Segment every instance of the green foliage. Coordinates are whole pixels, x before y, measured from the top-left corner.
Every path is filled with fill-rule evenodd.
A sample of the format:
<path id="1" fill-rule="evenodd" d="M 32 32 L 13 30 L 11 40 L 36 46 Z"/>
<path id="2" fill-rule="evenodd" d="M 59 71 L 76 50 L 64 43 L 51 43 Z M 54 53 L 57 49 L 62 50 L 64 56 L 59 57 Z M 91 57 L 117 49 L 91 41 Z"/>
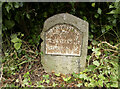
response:
<path id="1" fill-rule="evenodd" d="M 55 86 L 59 84 L 57 84 L 53 82 L 52 88 L 53 87 L 57 87 Z"/>
<path id="2" fill-rule="evenodd" d="M 58 78 L 60 75 L 60 73 L 55 73 L 55 74 Z"/>
<path id="3" fill-rule="evenodd" d="M 42 76 L 46 79 L 49 79 L 49 75 L 44 75 Z"/>
<path id="4" fill-rule="evenodd" d="M 63 76 L 63 80 L 67 82 L 68 81 L 71 79 L 71 76 L 70 76 L 66 78 L 64 77 Z"/>
<path id="5" fill-rule="evenodd" d="M 47 74 L 43 75 L 40 81 L 38 81 L 33 85 L 31 81 L 30 74 L 32 73 L 28 72 L 25 72 L 22 77 L 23 77 L 22 84 L 23 87 L 28 86 L 35 87 L 35 86 L 39 87 L 50 86 L 54 87 L 59 86 L 64 87 L 69 85 L 70 84 L 74 83 L 75 86 L 79 87 L 83 86 L 90 87 L 114 87 L 118 87 L 118 53 L 118 46 L 116 46 L 120 41 L 120 35 L 119 37 L 120 32 L 119 27 L 120 20 L 120 16 L 118 15 L 120 11 L 120 2 L 106 2 L 102 3 L 96 2 L 83 3 L 83 2 L 78 3 L 74 2 L 62 3 L 38 3 L 12 2 L 3 2 L 0 6 L 2 5 L 2 18 L 3 16 L 2 27 L 3 31 L 2 35 L 3 41 L 3 51 L 5 56 L 4 57 L 2 61 L 3 65 L 4 65 L 3 70 L 3 76 L 7 79 L 11 78 L 11 76 L 15 76 L 19 71 L 23 70 L 22 67 L 28 64 L 29 64 L 28 68 L 31 69 L 33 66 L 35 61 L 39 61 L 35 59 L 40 59 L 40 55 L 44 54 L 40 51 L 40 47 L 41 43 L 40 34 L 42 30 L 44 21 L 48 18 L 56 14 L 61 13 L 69 13 L 89 22 L 89 44 L 88 49 L 92 52 L 88 53 L 87 62 L 87 67 L 84 71 L 77 74 L 78 73 L 73 73 L 72 76 L 63 76 L 60 80 L 61 74 L 59 73 L 55 73 L 55 78 L 63 82 L 60 85 L 59 82 L 53 81 L 51 84 L 51 76 Z M 98 46 L 98 40 L 106 41 L 112 44 L 112 45 L 109 44 L 105 42 L 105 44 L 101 43 L 102 44 Z M 15 84 L 6 84 L 7 87 L 15 87 Z M 20 80 L 18 77 L 15 82 L 19 84 Z M 107 7 L 102 7 L 105 6 Z"/>
<path id="6" fill-rule="evenodd" d="M 24 88 L 25 86 L 26 85 L 31 85 L 30 79 L 31 80 L 29 76 L 31 74 L 28 72 L 23 75 L 24 79 L 22 82 L 23 82 L 22 85 Z"/>
<path id="7" fill-rule="evenodd" d="M 99 48 L 95 48 L 93 47 L 92 51 L 94 52 L 98 59 L 101 54 L 100 50 L 99 52 L 100 49 Z"/>
<path id="8" fill-rule="evenodd" d="M 18 34 L 12 34 L 11 37 L 11 42 L 15 43 L 14 44 L 14 48 L 17 50 L 20 49 L 20 48 L 22 44 L 22 40 L 17 37 L 17 35 L 19 36 L 20 34 L 21 37 L 25 35 L 23 34 L 18 33 Z"/>
<path id="9" fill-rule="evenodd" d="M 100 14 L 102 13 L 102 10 L 99 8 L 98 7 L 97 13 Z"/>
<path id="10" fill-rule="evenodd" d="M 117 27 L 116 29 L 116 20 L 119 19 L 120 19 L 119 16 L 115 15 L 113 16 L 105 14 L 111 11 L 111 9 L 117 8 L 114 10 L 119 11 L 119 2 L 111 3 L 77 3 L 73 2 L 65 3 L 32 3 L 14 2 L 15 3 L 10 2 L 3 3 L 3 26 L 4 32 L 2 32 L 8 36 L 3 35 L 3 38 L 7 40 L 7 43 L 5 43 L 10 45 L 8 41 L 9 39 L 8 37 L 15 32 L 15 33 L 19 31 L 26 35 L 24 40 L 26 40 L 33 45 L 38 46 L 40 41 L 40 33 L 42 30 L 43 24 L 46 18 L 47 19 L 49 17 L 58 13 L 70 13 L 87 21 L 90 23 L 90 37 L 91 35 L 95 35 L 95 37 L 93 39 L 97 38 L 97 40 L 101 38 L 104 38 L 104 40 L 108 40 L 109 37 L 112 38 L 119 39 L 119 37 L 118 33 L 120 33 L 118 29 Z M 112 29 L 112 31 L 106 29 L 106 26 L 114 26 L 114 29 Z M 102 7 L 103 5 L 107 7 Z M 85 9 L 80 9 L 83 8 Z M 88 13 L 85 12 L 87 11 Z M 115 14 L 117 13 L 112 13 Z M 89 9 L 88 7 L 89 5 Z M 117 34 L 117 38 L 116 37 Z M 47 8 L 44 8 L 45 7 Z M 114 34 L 113 32 L 114 31 Z"/>
<path id="11" fill-rule="evenodd" d="M 95 7 L 95 3 L 90 4 L 93 6 L 91 7 Z"/>
<path id="12" fill-rule="evenodd" d="M 106 47 L 102 46 L 100 47 L 95 49 L 94 47 L 92 50 L 94 55 L 95 52 L 99 52 L 102 54 L 98 56 L 96 53 L 94 56 L 92 54 L 89 60 L 93 58 L 94 57 L 93 65 L 88 65 L 88 68 L 84 71 L 86 74 L 86 71 L 88 75 L 90 74 L 89 78 L 92 78 L 88 80 L 90 80 L 90 83 L 85 85 L 88 87 L 93 87 L 98 86 L 99 88 L 99 86 L 103 87 L 104 84 L 106 87 L 112 87 L 113 84 L 114 87 L 118 87 L 117 82 L 118 84 L 118 56 L 114 56 L 112 52 L 111 54 L 110 50 L 109 52 L 110 48 L 108 51 L 104 48 Z M 107 47 L 115 47 L 115 48 L 118 46 L 111 46 L 110 44 L 106 43 L 107 45 Z M 104 50 L 104 53 L 102 53 L 99 51 L 102 49 Z M 102 43 L 99 44 L 99 45 L 100 46 Z M 106 53 L 106 52 L 107 51 L 107 53 L 107 54 L 103 54 Z M 98 76 L 95 75 L 97 74 Z M 116 48 L 115 50 L 117 50 Z M 92 75 L 91 73 L 92 71 Z M 110 81 L 111 80 L 113 81 Z M 99 82 L 96 82 L 97 81 Z"/>
<path id="13" fill-rule="evenodd" d="M 6 84 L 6 87 L 13 87 L 17 88 L 19 86 L 15 86 L 15 84 Z"/>
<path id="14" fill-rule="evenodd" d="M 13 26 L 14 28 L 15 22 L 11 20 L 6 20 L 5 18 L 5 26 L 9 29 L 11 29 Z"/>
<path id="15" fill-rule="evenodd" d="M 98 61 L 94 61 L 93 64 L 97 66 L 101 65 L 100 64 Z"/>
<path id="16" fill-rule="evenodd" d="M 120 1 L 119 0 L 114 3 L 110 5 L 109 4 L 109 8 L 115 9 L 106 14 L 120 14 Z"/>
<path id="17" fill-rule="evenodd" d="M 101 42 L 101 43 L 94 45 L 94 47 L 91 48 L 91 51 L 93 48 L 93 51 L 91 55 L 88 55 L 88 57 L 89 61 L 87 61 L 89 65 L 88 64 L 86 68 L 83 72 L 77 73 L 72 73 L 71 76 L 65 75 L 58 73 L 52 74 L 52 78 L 50 74 L 43 74 L 40 78 L 41 80 L 35 82 L 37 83 L 33 84 L 30 77 L 30 72 L 26 72 L 23 76 L 22 85 L 23 87 L 27 86 L 40 87 L 45 87 L 47 83 L 47 86 L 55 87 L 59 86 L 64 87 L 72 83 L 73 85 L 73 82 L 76 87 L 83 87 L 81 86 L 90 87 L 107 87 L 105 88 L 112 87 L 118 87 L 118 56 L 117 57 L 116 52 L 118 52 L 118 44 L 117 44 L 114 46 L 110 45 L 109 43 Z M 13 71 L 15 67 L 13 65 L 13 70 L 11 67 L 11 72 L 9 72 L 10 76 L 12 73 L 14 76 L 15 72 L 13 74 Z M 57 82 L 50 80 L 53 78 L 54 80 L 53 76 L 56 77 Z M 101 55 L 98 56 L 95 52 L 101 52 Z M 27 56 L 25 57 L 29 60 L 31 60 L 33 59 Z M 18 83 L 21 81 L 18 79 L 16 79 L 16 82 Z M 92 58 L 93 60 L 93 62 L 91 64 L 90 61 Z M 10 54 L 6 53 L 6 56 L 9 57 L 9 55 Z M 109 48 L 109 50 L 104 49 L 107 48 L 105 47 Z M 110 49 L 114 49 L 114 51 L 110 52 L 112 51 Z M 58 81 L 62 82 L 60 85 Z M 102 52 L 100 51 L 105 50 Z M 97 47 L 95 48 L 96 45 Z M 94 41 L 93 43 L 95 43 Z M 114 53 L 115 51 L 115 55 Z"/>
<path id="18" fill-rule="evenodd" d="M 78 86 L 76 87 L 80 87 L 84 84 L 80 83 L 76 85 Z"/>

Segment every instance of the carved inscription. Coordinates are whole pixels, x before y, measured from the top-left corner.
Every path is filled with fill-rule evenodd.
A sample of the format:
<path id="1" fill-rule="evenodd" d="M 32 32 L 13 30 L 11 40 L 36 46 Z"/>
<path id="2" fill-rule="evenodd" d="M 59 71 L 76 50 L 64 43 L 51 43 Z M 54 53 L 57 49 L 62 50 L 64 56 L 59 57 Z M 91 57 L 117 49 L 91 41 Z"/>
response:
<path id="1" fill-rule="evenodd" d="M 82 33 L 76 28 L 71 25 L 65 24 L 58 24 L 60 25 L 56 25 L 47 31 L 45 37 L 46 42 L 45 45 L 45 52 L 46 54 L 61 55 L 69 55 L 80 56 L 82 43 Z"/>

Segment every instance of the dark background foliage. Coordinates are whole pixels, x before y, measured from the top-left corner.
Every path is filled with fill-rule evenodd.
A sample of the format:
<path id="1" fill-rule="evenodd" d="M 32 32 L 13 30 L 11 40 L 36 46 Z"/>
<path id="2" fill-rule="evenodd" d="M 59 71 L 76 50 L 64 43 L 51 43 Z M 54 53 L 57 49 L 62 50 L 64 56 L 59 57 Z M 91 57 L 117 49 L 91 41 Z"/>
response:
<path id="1" fill-rule="evenodd" d="M 38 46 L 40 38 L 39 36 L 42 30 L 44 22 L 46 19 L 56 14 L 63 13 L 69 13 L 74 15 L 80 18 L 89 22 L 89 37 L 93 39 L 100 40 L 111 41 L 115 43 L 118 42 L 120 37 L 119 36 L 120 32 L 118 29 L 120 23 L 120 19 L 119 14 L 114 13 L 112 14 L 108 14 L 108 13 L 117 8 L 113 5 L 116 3 L 107 2 L 95 3 L 72 2 L 56 3 L 51 2 L 49 3 L 35 3 L 37 2 L 32 3 L 28 2 L 30 3 L 19 2 L 21 3 L 16 2 L 12 3 L 8 2 L 9 3 L 3 3 L 3 39 L 5 44 L 10 45 L 10 43 L 8 42 L 10 39 L 10 35 L 17 32 L 20 32 L 26 35 L 24 37 L 23 39 L 25 40 L 29 40 L 30 43 Z"/>

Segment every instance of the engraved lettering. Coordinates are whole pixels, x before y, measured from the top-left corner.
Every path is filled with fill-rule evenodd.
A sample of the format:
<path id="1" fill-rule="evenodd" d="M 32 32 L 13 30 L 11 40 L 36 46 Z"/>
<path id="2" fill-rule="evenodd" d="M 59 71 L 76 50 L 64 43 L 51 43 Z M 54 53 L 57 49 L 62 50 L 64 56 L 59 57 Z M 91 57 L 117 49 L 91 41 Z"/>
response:
<path id="1" fill-rule="evenodd" d="M 73 55 L 80 56 L 81 50 L 82 38 L 82 34 L 79 30 L 78 32 L 78 29 L 71 25 L 65 24 L 59 24 L 57 25 L 56 25 L 50 29 L 46 32 L 46 38 L 45 36 L 46 43 L 45 50 L 46 54 L 51 54 L 55 55 L 53 54 L 60 55 Z"/>

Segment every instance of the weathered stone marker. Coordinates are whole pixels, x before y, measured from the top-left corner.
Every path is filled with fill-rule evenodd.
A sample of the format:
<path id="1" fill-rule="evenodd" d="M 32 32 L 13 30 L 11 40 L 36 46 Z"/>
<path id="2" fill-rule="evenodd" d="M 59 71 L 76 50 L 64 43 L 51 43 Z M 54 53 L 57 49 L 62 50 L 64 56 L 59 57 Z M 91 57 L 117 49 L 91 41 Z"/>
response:
<path id="1" fill-rule="evenodd" d="M 86 61 L 87 52 L 88 38 L 88 23 L 85 21 L 81 20 L 81 19 L 74 16 L 66 13 L 61 13 L 63 14 L 58 14 L 53 16 L 49 18 L 45 21 L 43 30 L 41 34 L 41 37 L 43 41 L 41 45 L 41 50 L 43 53 L 43 55 L 41 55 L 41 61 L 44 68 L 47 72 L 55 71 L 57 73 L 65 73 L 63 74 L 71 73 L 76 72 L 74 73 L 79 73 L 79 72 L 84 70 L 85 69 Z"/>

